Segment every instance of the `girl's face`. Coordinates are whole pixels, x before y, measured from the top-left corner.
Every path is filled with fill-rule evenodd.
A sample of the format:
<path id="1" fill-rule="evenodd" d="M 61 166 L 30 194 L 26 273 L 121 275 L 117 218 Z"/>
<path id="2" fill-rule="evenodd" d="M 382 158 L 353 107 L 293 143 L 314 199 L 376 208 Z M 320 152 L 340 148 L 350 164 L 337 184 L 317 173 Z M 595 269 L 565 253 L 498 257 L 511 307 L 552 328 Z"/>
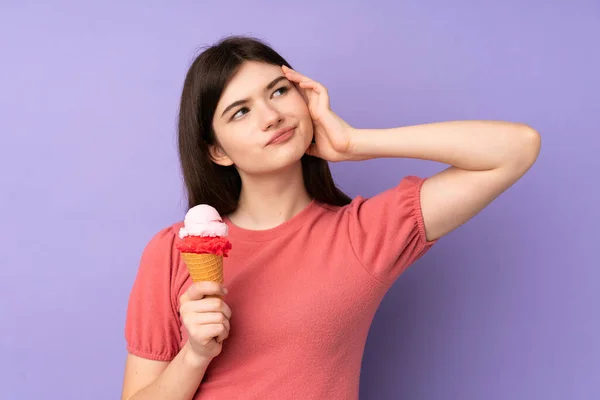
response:
<path id="1" fill-rule="evenodd" d="M 235 165 L 241 174 L 256 175 L 276 172 L 299 161 L 312 141 L 313 133 L 312 120 L 305 100 L 293 84 L 285 78 L 279 66 L 256 62 L 245 62 L 226 87 L 218 103 L 213 120 L 213 127 L 218 144 L 211 147 L 211 156 L 218 165 Z"/>

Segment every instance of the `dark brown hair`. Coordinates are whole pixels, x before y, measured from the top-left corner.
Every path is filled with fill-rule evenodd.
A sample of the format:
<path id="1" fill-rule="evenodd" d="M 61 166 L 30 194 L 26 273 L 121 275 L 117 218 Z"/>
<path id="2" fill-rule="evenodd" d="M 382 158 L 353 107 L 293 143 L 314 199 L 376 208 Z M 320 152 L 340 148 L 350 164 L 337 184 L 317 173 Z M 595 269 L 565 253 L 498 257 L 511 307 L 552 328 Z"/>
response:
<path id="1" fill-rule="evenodd" d="M 188 201 L 189 208 L 199 204 L 207 204 L 215 207 L 221 215 L 226 215 L 236 210 L 242 185 L 241 178 L 234 166 L 223 167 L 213 162 L 210 157 L 209 146 L 216 141 L 212 123 L 217 104 L 224 89 L 234 75 L 245 61 L 256 61 L 280 66 L 285 65 L 292 68 L 284 58 L 265 43 L 255 38 L 242 36 L 230 36 L 207 48 L 194 60 L 186 75 L 180 103 L 178 130 L 178 139 L 179 155 Z M 335 186 L 327 161 L 304 154 L 301 160 L 305 187 L 310 196 L 320 202 L 336 206 L 346 205 L 352 200 Z"/>

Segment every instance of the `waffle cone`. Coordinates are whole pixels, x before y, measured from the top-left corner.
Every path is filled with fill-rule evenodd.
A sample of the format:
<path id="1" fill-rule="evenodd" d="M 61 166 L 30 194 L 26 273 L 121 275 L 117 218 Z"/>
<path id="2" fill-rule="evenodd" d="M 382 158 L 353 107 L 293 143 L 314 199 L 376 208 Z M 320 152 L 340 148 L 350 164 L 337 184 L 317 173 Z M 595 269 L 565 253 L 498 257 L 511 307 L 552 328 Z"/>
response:
<path id="1" fill-rule="evenodd" d="M 182 252 L 182 257 L 192 278 L 193 282 L 206 281 L 213 281 L 223 284 L 223 256 L 211 254 L 202 254 Z"/>

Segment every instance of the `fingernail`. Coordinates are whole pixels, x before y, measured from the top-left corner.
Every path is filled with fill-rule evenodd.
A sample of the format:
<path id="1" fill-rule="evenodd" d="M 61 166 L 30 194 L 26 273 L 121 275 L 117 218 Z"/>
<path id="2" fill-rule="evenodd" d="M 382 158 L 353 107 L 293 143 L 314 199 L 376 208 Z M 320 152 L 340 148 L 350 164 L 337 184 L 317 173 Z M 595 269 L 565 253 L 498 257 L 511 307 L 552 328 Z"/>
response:
<path id="1" fill-rule="evenodd" d="M 228 289 L 227 288 L 223 288 L 223 290 L 224 294 L 228 294 Z"/>

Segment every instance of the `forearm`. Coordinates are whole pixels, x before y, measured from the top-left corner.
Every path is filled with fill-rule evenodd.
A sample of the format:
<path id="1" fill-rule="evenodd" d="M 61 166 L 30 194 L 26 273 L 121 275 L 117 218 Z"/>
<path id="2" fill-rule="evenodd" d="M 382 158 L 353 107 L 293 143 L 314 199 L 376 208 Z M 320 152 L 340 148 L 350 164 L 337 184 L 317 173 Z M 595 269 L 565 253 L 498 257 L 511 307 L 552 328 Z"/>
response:
<path id="1" fill-rule="evenodd" d="M 539 144 L 539 135 L 531 128 L 522 124 L 494 121 L 453 121 L 386 129 L 355 129 L 352 133 L 350 149 L 351 157 L 362 160 L 371 158 L 394 157 L 422 159 L 444 163 L 461 169 L 477 171 L 489 170 L 505 167 L 531 164 L 531 158 L 537 156 L 537 151 L 533 151 Z"/>
<path id="2" fill-rule="evenodd" d="M 131 400 L 152 400 L 157 399 L 188 400 L 192 399 L 198 388 L 211 361 L 199 360 L 192 354 L 188 344 L 186 344 L 179 353 L 155 381 L 128 399 Z"/>

